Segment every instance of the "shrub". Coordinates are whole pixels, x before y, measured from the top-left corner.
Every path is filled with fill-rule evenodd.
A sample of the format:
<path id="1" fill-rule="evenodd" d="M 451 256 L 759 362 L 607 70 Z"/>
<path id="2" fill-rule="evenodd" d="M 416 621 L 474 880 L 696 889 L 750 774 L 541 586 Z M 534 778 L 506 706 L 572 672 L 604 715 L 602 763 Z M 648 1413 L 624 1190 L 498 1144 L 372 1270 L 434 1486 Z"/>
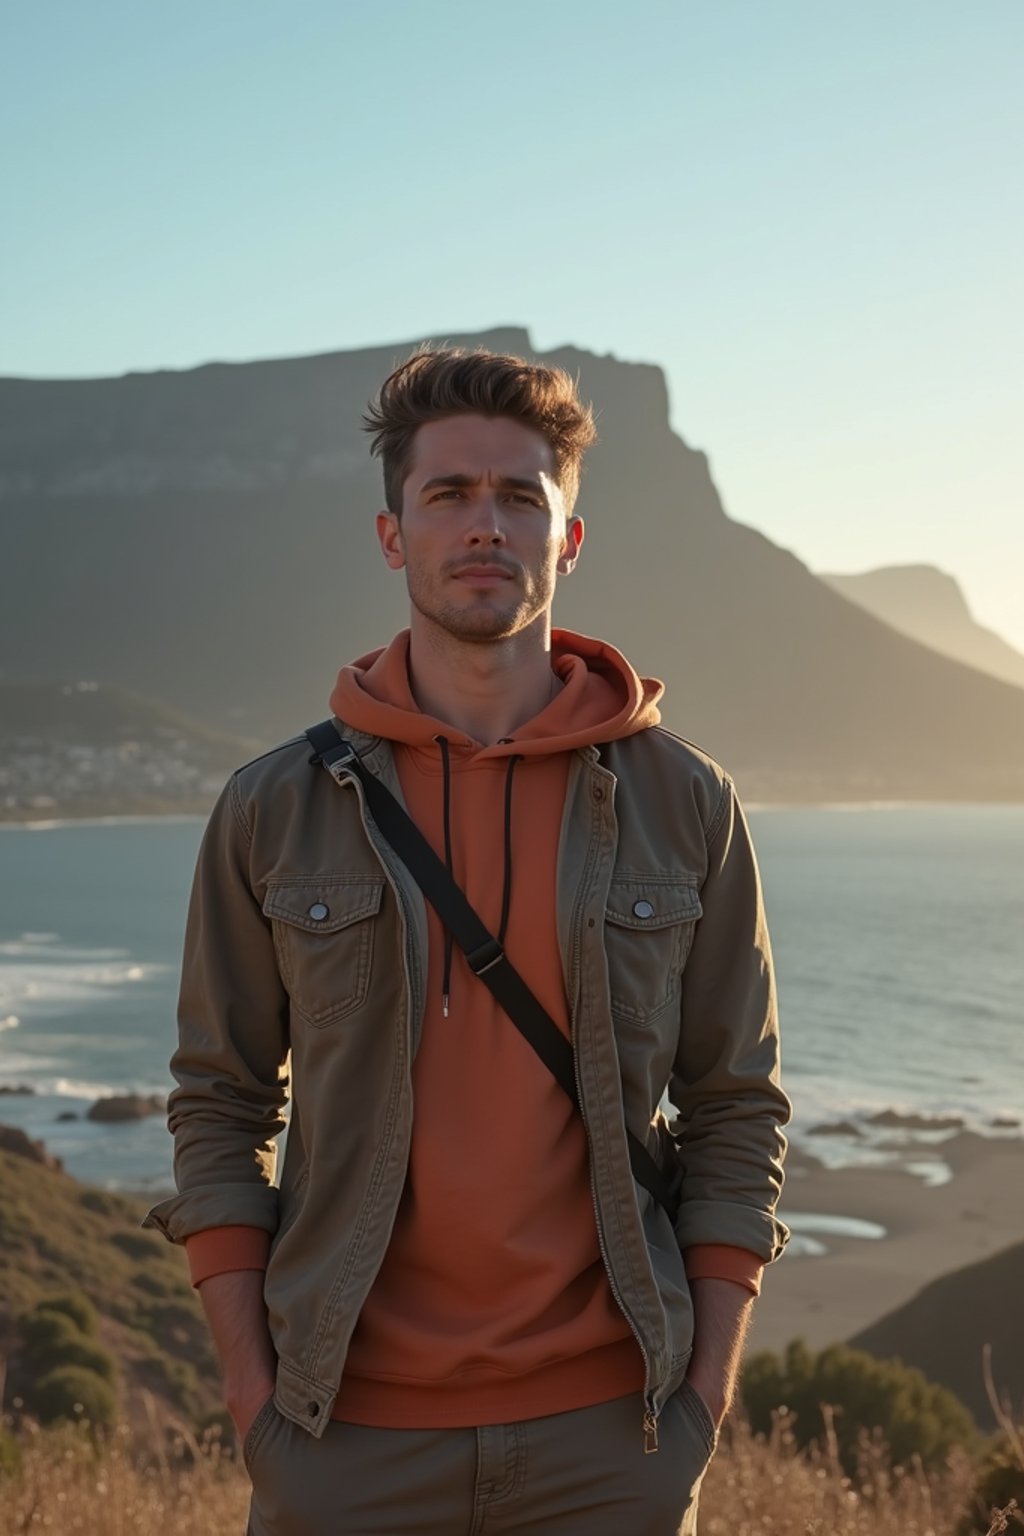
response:
<path id="1" fill-rule="evenodd" d="M 159 1245 L 164 1241 L 160 1237 L 142 1232 L 127 1231 L 113 1233 L 108 1241 L 131 1258 L 143 1260 L 150 1259 L 161 1250 Z"/>
<path id="2" fill-rule="evenodd" d="M 89 1299 L 82 1292 L 65 1292 L 43 1298 L 37 1305 L 36 1310 L 62 1314 L 71 1319 L 80 1332 L 88 1336 L 94 1336 L 97 1331 L 98 1319 L 96 1311 Z"/>
<path id="3" fill-rule="evenodd" d="M 1003 1509 L 1015 1499 L 1019 1508 L 1024 1509 L 1024 1467 L 1007 1437 L 1002 1437 L 981 1463 L 968 1508 L 957 1527 L 957 1536 L 987 1536 L 991 1512 L 995 1509 Z"/>
<path id="4" fill-rule="evenodd" d="M 79 1336 L 63 1344 L 57 1351 L 33 1352 L 32 1361 L 37 1370 L 44 1371 L 49 1368 L 68 1366 L 80 1367 L 94 1373 L 112 1385 L 117 1382 L 118 1366 L 115 1357 L 98 1342 Z"/>
<path id="5" fill-rule="evenodd" d="M 110 1422 L 116 1407 L 117 1360 L 96 1338 L 97 1315 L 89 1302 L 79 1295 L 71 1293 L 49 1297 L 17 1320 L 22 1347 L 19 1373 L 25 1378 L 21 1390 L 29 1409 L 45 1423 L 56 1417 L 73 1417 L 73 1409 L 66 1392 L 84 1391 L 86 1416 L 97 1422 Z"/>
<path id="6" fill-rule="evenodd" d="M 18 1318 L 18 1330 L 23 1348 L 33 1360 L 38 1356 L 55 1354 L 72 1342 L 83 1340 L 84 1336 L 75 1323 L 67 1315 L 38 1307 Z"/>
<path id="7" fill-rule="evenodd" d="M 93 1372 L 78 1366 L 67 1366 L 53 1370 L 39 1380 L 33 1388 L 31 1407 L 42 1424 L 47 1425 L 62 1419 L 76 1420 L 85 1419 L 93 1426 L 108 1427 L 114 1424 L 117 1408 L 116 1397 L 110 1385 Z"/>
<path id="8" fill-rule="evenodd" d="M 893 1465 L 905 1465 L 917 1456 L 927 1468 L 941 1465 L 953 1445 L 971 1446 L 978 1438 L 969 1412 L 949 1390 L 928 1381 L 921 1372 L 896 1361 L 883 1361 L 841 1345 L 833 1345 L 814 1356 L 800 1340 L 790 1344 L 781 1360 L 771 1353 L 756 1354 L 745 1366 L 741 1399 L 756 1433 L 770 1433 L 773 1411 L 785 1405 L 794 1415 L 793 1431 L 801 1448 L 826 1438 L 822 1404 L 832 1407 L 839 1458 L 850 1475 L 856 1470 L 859 1443 L 863 1434 L 878 1429 L 889 1446 Z"/>
<path id="9" fill-rule="evenodd" d="M 95 1338 L 97 1316 L 86 1299 L 73 1296 L 59 1296 L 47 1299 L 18 1319 L 18 1327 L 26 1363 L 35 1376 L 63 1366 L 79 1366 L 113 1383 L 117 1374 L 116 1358 Z M 84 1329 L 76 1319 L 85 1324 Z"/>
<path id="10" fill-rule="evenodd" d="M 160 1299 L 164 1299 L 175 1296 L 178 1292 L 178 1288 L 175 1283 L 166 1279 L 158 1274 L 152 1274 L 148 1269 L 137 1269 L 132 1276 L 131 1280 L 134 1287 L 150 1296 Z"/>

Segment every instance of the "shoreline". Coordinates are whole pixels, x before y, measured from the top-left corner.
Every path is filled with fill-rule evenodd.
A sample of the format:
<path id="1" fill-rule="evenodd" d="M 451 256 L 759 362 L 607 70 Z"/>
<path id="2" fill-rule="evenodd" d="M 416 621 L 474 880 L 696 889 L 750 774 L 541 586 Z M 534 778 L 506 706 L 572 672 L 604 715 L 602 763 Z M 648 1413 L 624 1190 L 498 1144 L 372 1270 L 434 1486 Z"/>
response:
<path id="1" fill-rule="evenodd" d="M 12 820 L 0 818 L 0 831 L 47 831 L 69 826 L 98 826 L 132 824 L 150 824 L 156 822 L 205 822 L 209 815 L 209 811 L 174 811 L 164 812 L 115 813 L 80 817 L 70 816 L 55 816 L 25 820 Z"/>
<path id="2" fill-rule="evenodd" d="M 1024 810 L 1024 799 L 1007 799 L 993 800 L 933 798 L 891 800 L 887 799 L 827 799 L 762 800 L 753 796 L 743 800 L 744 810 L 755 814 L 784 811 L 826 811 L 834 813 L 885 812 L 901 812 L 917 810 L 978 810 L 991 811 Z M 56 814 L 18 819 L 4 817 L 0 812 L 0 831 L 46 831 L 68 826 L 99 826 L 137 823 L 207 821 L 213 801 L 209 807 L 203 810 L 143 811 L 128 813 L 103 813 L 83 816 Z"/>
<path id="3" fill-rule="evenodd" d="M 822 1232 L 823 1254 L 787 1252 L 765 1271 L 762 1297 L 756 1306 L 747 1351 L 779 1350 L 798 1337 L 814 1350 L 850 1338 L 906 1302 L 932 1280 L 990 1256 L 1021 1240 L 1020 1191 L 1024 1184 L 1024 1137 L 986 1136 L 964 1129 L 933 1149 L 953 1175 L 945 1183 L 929 1182 L 907 1167 L 827 1167 L 805 1150 L 791 1147 L 786 1166 L 786 1182 L 779 1208 L 780 1219 L 820 1216 L 838 1218 L 883 1229 L 883 1236 L 856 1236 L 842 1230 Z"/>

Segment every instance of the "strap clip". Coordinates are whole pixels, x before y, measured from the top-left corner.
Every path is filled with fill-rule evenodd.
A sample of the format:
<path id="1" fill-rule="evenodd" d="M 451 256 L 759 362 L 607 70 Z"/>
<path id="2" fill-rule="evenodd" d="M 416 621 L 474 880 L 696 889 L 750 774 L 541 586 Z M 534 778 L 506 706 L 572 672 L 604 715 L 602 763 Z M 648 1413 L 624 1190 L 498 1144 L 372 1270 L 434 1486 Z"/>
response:
<path id="1" fill-rule="evenodd" d="M 349 741 L 341 741 L 336 748 L 329 748 L 321 754 L 319 758 L 335 780 L 340 784 L 346 779 L 350 768 L 358 759 L 358 755 Z"/>
<path id="2" fill-rule="evenodd" d="M 466 960 L 474 974 L 479 977 L 505 958 L 505 953 L 501 945 L 495 937 L 489 937 L 487 941 L 474 950 L 466 952 Z"/>

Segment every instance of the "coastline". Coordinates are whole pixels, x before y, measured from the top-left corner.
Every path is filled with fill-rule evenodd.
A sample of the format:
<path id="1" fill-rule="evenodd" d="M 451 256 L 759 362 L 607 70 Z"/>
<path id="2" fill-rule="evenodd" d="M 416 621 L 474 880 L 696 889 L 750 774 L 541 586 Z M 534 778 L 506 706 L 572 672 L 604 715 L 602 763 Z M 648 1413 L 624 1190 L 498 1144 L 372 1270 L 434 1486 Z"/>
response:
<path id="1" fill-rule="evenodd" d="M 788 1251 L 765 1272 L 762 1296 L 756 1308 L 747 1351 L 780 1350 L 797 1337 L 814 1349 L 848 1339 L 912 1298 L 922 1287 L 941 1276 L 996 1253 L 1021 1239 L 1020 1192 L 1024 1185 L 1024 1137 L 987 1137 L 965 1129 L 933 1148 L 953 1175 L 944 1182 L 931 1182 L 906 1166 L 827 1168 L 811 1154 L 791 1146 L 779 1216 L 795 1230 L 814 1232 L 813 1217 L 839 1218 L 884 1229 L 884 1236 L 856 1236 L 842 1230 L 819 1233 L 825 1252 L 817 1254 Z M 801 1216 L 813 1219 L 804 1227 Z"/>
<path id="2" fill-rule="evenodd" d="M 864 812 L 902 812 L 918 810 L 968 810 L 989 811 L 1024 810 L 1024 800 L 932 799 L 798 799 L 764 800 L 753 796 L 743 799 L 744 811 L 755 814 L 788 811 L 822 811 L 848 814 Z M 32 818 L 9 818 L 0 813 L 0 830 L 43 831 L 72 826 L 101 826 L 139 823 L 207 821 L 213 804 L 212 798 L 203 808 L 143 811 L 124 813 L 111 812 L 86 815 L 62 814 L 59 810 Z"/>
<path id="3" fill-rule="evenodd" d="M 47 831 L 65 827 L 163 823 L 168 822 L 204 822 L 208 819 L 209 811 L 171 811 L 165 812 L 110 814 L 78 817 L 72 816 L 55 816 L 26 820 L 6 820 L 0 817 L 0 832 L 11 830 L 30 831 Z"/>

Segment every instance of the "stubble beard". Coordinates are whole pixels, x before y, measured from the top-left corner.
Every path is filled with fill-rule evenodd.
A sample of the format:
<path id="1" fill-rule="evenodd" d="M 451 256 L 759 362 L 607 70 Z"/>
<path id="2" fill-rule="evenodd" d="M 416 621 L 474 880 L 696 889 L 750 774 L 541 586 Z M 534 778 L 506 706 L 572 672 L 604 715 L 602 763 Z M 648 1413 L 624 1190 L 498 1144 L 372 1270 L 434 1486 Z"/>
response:
<path id="1" fill-rule="evenodd" d="M 473 593 L 475 600 L 468 605 L 456 604 L 446 599 L 430 579 L 407 567 L 407 589 L 412 606 L 425 618 L 453 639 L 470 644 L 487 644 L 509 638 L 527 628 L 550 604 L 555 584 L 528 578 L 525 591 L 520 579 L 514 578 L 507 584 L 511 589 L 506 596 L 501 587 Z"/>

